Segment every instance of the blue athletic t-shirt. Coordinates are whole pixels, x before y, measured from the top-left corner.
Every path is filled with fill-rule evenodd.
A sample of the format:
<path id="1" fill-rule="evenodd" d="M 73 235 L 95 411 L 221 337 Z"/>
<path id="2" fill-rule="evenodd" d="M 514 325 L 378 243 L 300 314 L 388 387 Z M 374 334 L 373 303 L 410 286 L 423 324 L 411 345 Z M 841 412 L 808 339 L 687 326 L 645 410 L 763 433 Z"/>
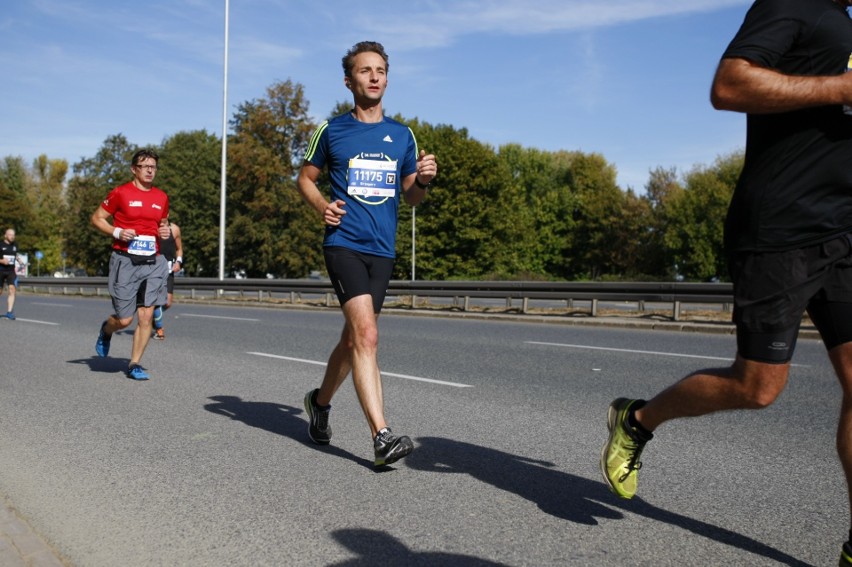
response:
<path id="1" fill-rule="evenodd" d="M 327 166 L 331 181 L 331 201 L 341 199 L 346 203 L 343 209 L 346 213 L 337 227 L 326 226 L 324 247 L 338 246 L 373 255 L 395 258 L 395 239 L 402 178 L 416 172 L 417 148 L 415 137 L 408 126 L 386 117 L 380 123 L 363 123 L 354 118 L 350 112 L 321 123 L 312 137 L 304 160 L 321 169 Z"/>

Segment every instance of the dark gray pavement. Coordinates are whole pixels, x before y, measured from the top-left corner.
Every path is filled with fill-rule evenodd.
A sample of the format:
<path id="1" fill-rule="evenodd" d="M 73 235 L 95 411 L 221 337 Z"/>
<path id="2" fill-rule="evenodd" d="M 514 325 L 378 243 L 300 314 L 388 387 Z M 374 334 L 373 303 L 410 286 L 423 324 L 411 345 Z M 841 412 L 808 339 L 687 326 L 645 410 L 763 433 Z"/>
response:
<path id="1" fill-rule="evenodd" d="M 660 366 L 626 334 L 633 330 L 692 333 L 694 341 L 663 334 L 661 342 L 691 344 L 693 354 L 730 355 L 731 337 L 713 341 L 710 335 L 733 335 L 731 325 L 714 322 L 675 322 L 638 317 L 570 317 L 441 312 L 419 321 L 388 321 L 402 311 L 386 310 L 382 363 L 389 409 L 410 428 L 418 449 L 394 471 L 374 475 L 362 437 L 363 419 L 348 387 L 335 407 L 335 445 L 323 451 L 305 442 L 300 395 L 322 375 L 313 361 L 323 360 L 340 317 L 314 323 L 240 308 L 213 313 L 183 304 L 173 310 L 166 342 L 148 345 L 152 383 L 138 385 L 117 376 L 130 337 L 118 337 L 110 360 L 92 360 L 94 335 L 107 301 L 20 297 L 19 322 L 0 320 L 0 346 L 13 344 L 16 371 L 33 373 L 31 383 L 7 380 L 10 391 L 0 417 L 2 455 L 21 462 L 0 467 L 11 501 L 0 501 L 0 566 L 215 565 L 213 558 L 228 558 L 233 565 L 311 565 L 426 564 L 491 565 L 717 564 L 788 565 L 826 564 L 839 548 L 831 538 L 845 533 L 836 506 L 841 487 L 837 463 L 811 437 L 830 439 L 831 418 L 823 417 L 812 377 L 825 375 L 825 367 L 804 367 L 808 385 L 791 384 L 788 404 L 762 412 L 752 428 L 746 414 L 727 414 L 714 423 L 731 426 L 725 437 L 708 436 L 700 421 L 683 422 L 686 431 L 651 453 L 642 498 L 626 503 L 613 498 L 599 480 L 595 462 L 611 392 L 654 389 L 693 362 L 671 359 Z M 578 349 L 598 335 L 562 333 L 571 326 L 625 329 L 609 346 L 645 353 L 628 357 Z M 806 428 L 782 452 L 768 433 L 792 412 Z M 763 469 L 783 471 L 778 489 L 753 493 L 747 481 Z M 778 508 L 800 510 L 791 522 L 811 526 L 802 543 L 789 541 L 797 529 L 774 524 Z M 516 325 L 479 327 L 480 319 L 554 324 L 528 339 Z M 424 499 L 401 503 L 399 511 L 388 510 L 374 497 L 388 488 Z M 456 390 L 398 379 L 407 373 L 476 385 Z M 468 336 L 455 336 L 439 317 L 470 320 Z M 607 543 L 616 531 L 637 554 L 635 561 Z M 807 363 L 824 358 L 810 340 L 800 347 Z M 283 359 L 252 358 L 249 349 L 281 355 Z M 702 439 L 712 450 L 689 448 L 688 438 Z M 703 467 L 722 488 L 704 486 Z M 679 456 L 666 446 L 690 451 L 687 467 Z M 516 381 L 530 359 L 540 365 Z M 517 352 L 509 344 L 538 339 Z M 118 512 L 139 523 L 121 525 Z M 637 374 L 655 376 L 651 382 L 633 380 Z M 14 407 L 24 416 L 9 422 Z M 306 555 L 315 546 L 326 555 Z M 43 461 L 48 470 L 32 468 Z"/>

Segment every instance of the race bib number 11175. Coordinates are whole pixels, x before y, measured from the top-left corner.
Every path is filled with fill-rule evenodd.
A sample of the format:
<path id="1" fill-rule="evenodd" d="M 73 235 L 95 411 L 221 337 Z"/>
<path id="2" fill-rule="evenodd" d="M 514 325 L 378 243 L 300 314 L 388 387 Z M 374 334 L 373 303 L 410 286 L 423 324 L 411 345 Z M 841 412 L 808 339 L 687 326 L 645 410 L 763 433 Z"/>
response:
<path id="1" fill-rule="evenodd" d="M 348 195 L 368 197 L 394 197 L 397 184 L 396 161 L 383 161 L 354 158 L 349 161 L 348 188 Z"/>

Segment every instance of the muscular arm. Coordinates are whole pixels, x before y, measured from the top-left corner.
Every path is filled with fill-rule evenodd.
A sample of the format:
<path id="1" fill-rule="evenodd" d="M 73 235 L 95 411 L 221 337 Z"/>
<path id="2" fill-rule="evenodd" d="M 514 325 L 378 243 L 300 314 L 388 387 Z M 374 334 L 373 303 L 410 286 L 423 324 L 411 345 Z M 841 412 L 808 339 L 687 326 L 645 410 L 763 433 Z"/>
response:
<path id="1" fill-rule="evenodd" d="M 104 209 L 102 205 L 99 205 L 98 209 L 92 214 L 91 219 L 92 224 L 101 232 L 110 236 L 113 237 L 113 233 L 114 227 L 110 224 L 109 220 L 112 215 Z M 136 238 L 136 231 L 133 229 L 122 229 L 119 235 L 119 240 L 127 242 Z"/>
<path id="2" fill-rule="evenodd" d="M 714 78 L 711 90 L 711 102 L 716 109 L 756 114 L 765 114 L 786 112 L 812 107 L 829 105 L 852 104 L 852 72 L 834 76 L 790 76 L 762 67 L 742 58 L 725 58 L 720 63 Z"/>
<path id="3" fill-rule="evenodd" d="M 341 217 L 346 214 L 342 207 L 346 204 L 341 199 L 330 203 L 324 197 L 316 184 L 316 182 L 322 170 L 311 164 L 305 161 L 300 171 L 297 180 L 297 188 L 304 199 L 312 208 L 318 212 L 323 219 L 324 223 L 331 226 L 336 226 L 340 224 Z"/>
<path id="4" fill-rule="evenodd" d="M 304 163 L 299 173 L 297 181 L 297 187 L 304 200 L 322 216 L 328 204 L 316 184 L 316 182 L 321 172 L 319 168 L 309 163 Z"/>
<path id="5" fill-rule="evenodd" d="M 99 206 L 91 217 L 92 224 L 101 232 L 112 237 L 114 228 L 110 223 L 109 220 L 112 215 L 103 208 L 103 206 Z M 137 235 L 133 229 L 123 229 L 120 235 L 120 239 L 125 241 L 132 240 Z"/>
<path id="6" fill-rule="evenodd" d="M 437 163 L 434 155 L 430 154 L 426 154 L 425 150 L 421 150 L 417 160 L 417 169 L 415 173 L 409 175 L 403 179 L 403 192 L 406 203 L 412 206 L 418 205 L 424 198 L 426 190 L 419 187 L 414 183 L 417 178 L 424 185 L 428 185 L 436 175 L 437 171 Z"/>
<path id="7" fill-rule="evenodd" d="M 183 254 L 182 241 L 180 228 L 176 225 L 171 225 L 172 233 L 175 239 L 176 247 L 176 256 L 182 258 Z"/>
<path id="8" fill-rule="evenodd" d="M 172 234 L 174 236 L 176 248 L 176 258 L 180 258 L 180 263 L 176 262 L 172 267 L 172 271 L 175 273 L 179 272 L 183 266 L 184 261 L 183 257 L 183 253 L 181 233 L 180 228 L 175 224 L 170 225 Z"/>

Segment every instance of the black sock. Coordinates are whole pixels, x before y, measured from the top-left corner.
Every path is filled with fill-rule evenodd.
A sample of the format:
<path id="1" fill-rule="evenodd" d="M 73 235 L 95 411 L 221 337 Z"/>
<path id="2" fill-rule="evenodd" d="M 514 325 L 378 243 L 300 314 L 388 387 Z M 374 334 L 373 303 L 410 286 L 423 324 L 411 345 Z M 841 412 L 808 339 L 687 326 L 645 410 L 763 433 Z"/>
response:
<path id="1" fill-rule="evenodd" d="M 319 390 L 315 390 L 312 395 L 312 402 L 319 410 L 323 410 L 323 411 L 327 410 L 331 408 L 331 404 L 323 406 L 318 404 L 317 401 Z"/>
<path id="2" fill-rule="evenodd" d="M 649 440 L 653 437 L 653 433 L 645 428 L 637 419 L 634 412 L 644 406 L 646 402 L 643 400 L 637 400 L 630 409 L 627 416 L 628 425 L 640 433 L 643 438 Z"/>

